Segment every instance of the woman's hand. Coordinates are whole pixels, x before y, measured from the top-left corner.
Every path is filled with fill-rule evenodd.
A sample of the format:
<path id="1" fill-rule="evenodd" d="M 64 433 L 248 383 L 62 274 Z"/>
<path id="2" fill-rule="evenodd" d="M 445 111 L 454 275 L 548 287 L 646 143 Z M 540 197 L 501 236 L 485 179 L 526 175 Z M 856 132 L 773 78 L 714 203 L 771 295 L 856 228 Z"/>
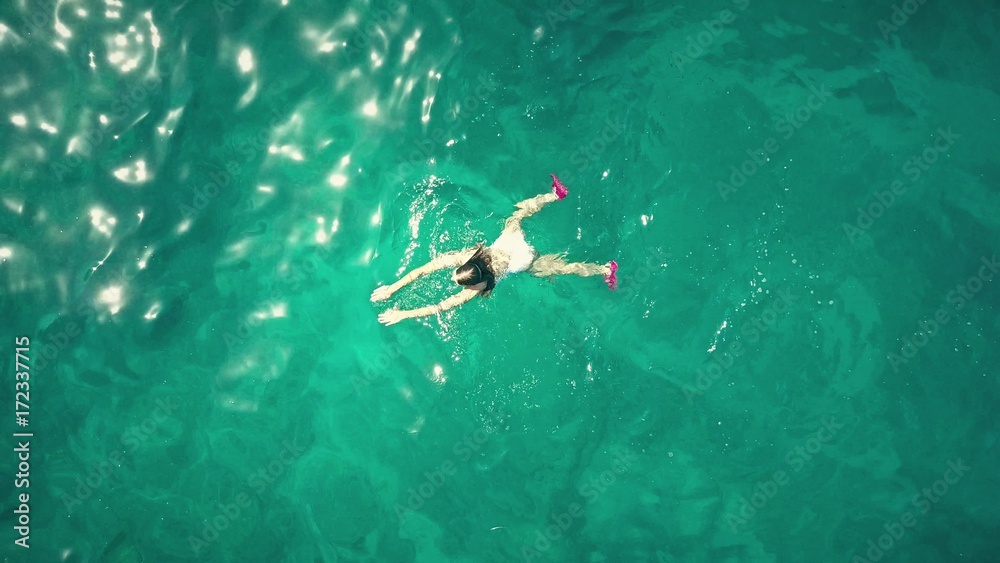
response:
<path id="1" fill-rule="evenodd" d="M 371 301 L 374 302 L 382 301 L 389 298 L 394 292 L 393 288 L 390 286 L 380 286 L 373 291 L 371 297 Z"/>
<path id="2" fill-rule="evenodd" d="M 388 326 L 410 317 L 407 312 L 396 309 L 390 309 L 378 315 L 378 321 Z"/>

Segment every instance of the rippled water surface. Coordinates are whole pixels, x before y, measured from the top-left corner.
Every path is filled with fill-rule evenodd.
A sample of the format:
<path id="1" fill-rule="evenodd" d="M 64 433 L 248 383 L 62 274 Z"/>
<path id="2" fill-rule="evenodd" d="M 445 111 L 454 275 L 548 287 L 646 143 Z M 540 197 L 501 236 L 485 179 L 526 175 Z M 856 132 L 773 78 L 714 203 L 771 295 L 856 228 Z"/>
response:
<path id="1" fill-rule="evenodd" d="M 1000 483 L 997 476 L 998 312 L 1000 16 L 996 3 L 716 0 L 685 5 L 650 1 L 478 2 L 235 0 L 170 2 L 10 0 L 0 7 L 0 283 L 3 446 L 3 555 L 7 561 L 126 562 L 225 561 L 382 562 L 995 561 L 1000 551 Z M 437 316 L 382 327 L 376 314 L 393 304 L 409 309 L 439 301 L 457 289 L 445 272 L 419 280 L 386 303 L 370 303 L 371 291 L 444 252 L 494 240 L 516 202 L 550 190 L 549 173 L 560 175 L 570 195 L 523 222 L 529 241 L 542 253 L 567 252 L 570 260 L 620 263 L 620 288 L 612 294 L 598 278 L 512 276 L 486 298 Z M 28 339 L 30 399 L 18 407 L 16 345 Z M 29 476 L 18 479 L 18 445 L 30 440 Z"/>

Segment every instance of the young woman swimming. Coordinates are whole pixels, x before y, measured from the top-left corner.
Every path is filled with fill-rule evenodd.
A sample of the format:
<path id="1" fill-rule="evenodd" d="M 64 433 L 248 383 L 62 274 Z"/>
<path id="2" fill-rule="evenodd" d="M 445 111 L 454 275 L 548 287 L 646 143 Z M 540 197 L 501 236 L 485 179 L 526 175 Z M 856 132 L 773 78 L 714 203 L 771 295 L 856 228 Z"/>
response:
<path id="1" fill-rule="evenodd" d="M 611 290 L 616 289 L 618 264 L 614 260 L 605 265 L 585 263 L 568 263 L 563 260 L 563 255 L 551 254 L 539 256 L 534 249 L 525 239 L 521 221 L 537 212 L 546 204 L 565 198 L 569 192 L 556 175 L 551 174 L 553 192 L 540 195 L 516 204 L 517 210 L 506 221 L 501 235 L 489 248 L 480 244 L 472 248 L 442 254 L 426 264 L 411 271 L 393 284 L 376 288 L 371 295 L 371 302 L 383 301 L 406 285 L 425 275 L 440 269 L 457 268 L 452 275 L 452 280 L 465 288 L 461 292 L 437 304 L 410 310 L 390 309 L 380 314 L 378 319 L 382 324 L 391 325 L 408 318 L 416 318 L 437 314 L 465 303 L 479 295 L 486 297 L 491 293 L 497 282 L 509 274 L 527 271 L 538 277 L 571 274 L 582 276 L 602 275 Z"/>

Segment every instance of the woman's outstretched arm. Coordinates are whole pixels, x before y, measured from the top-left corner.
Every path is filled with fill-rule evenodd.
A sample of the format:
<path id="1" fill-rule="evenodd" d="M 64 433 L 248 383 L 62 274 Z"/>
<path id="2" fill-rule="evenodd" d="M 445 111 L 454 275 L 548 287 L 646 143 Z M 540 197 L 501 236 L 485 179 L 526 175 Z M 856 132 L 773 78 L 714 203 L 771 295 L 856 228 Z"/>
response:
<path id="1" fill-rule="evenodd" d="M 462 265 L 471 255 L 474 249 L 465 249 L 465 250 L 450 252 L 439 255 L 430 262 L 411 271 L 404 275 L 401 279 L 390 285 L 377 287 L 371 295 L 371 301 L 375 302 L 384 300 L 406 285 L 425 275 L 441 269 L 450 268 L 456 268 Z"/>
<path id="2" fill-rule="evenodd" d="M 442 301 L 436 305 L 427 306 L 411 310 L 390 309 L 380 314 L 378 318 L 380 322 L 387 325 L 391 325 L 408 318 L 417 318 L 440 313 L 466 303 L 478 295 L 480 291 L 469 289 L 465 289 L 460 292 Z"/>

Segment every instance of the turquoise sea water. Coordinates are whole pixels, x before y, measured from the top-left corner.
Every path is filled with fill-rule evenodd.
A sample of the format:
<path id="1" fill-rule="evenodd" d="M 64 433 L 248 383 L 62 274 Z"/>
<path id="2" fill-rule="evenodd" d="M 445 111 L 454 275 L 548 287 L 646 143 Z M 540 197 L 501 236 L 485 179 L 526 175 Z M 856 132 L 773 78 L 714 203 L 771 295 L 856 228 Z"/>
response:
<path id="1" fill-rule="evenodd" d="M 0 7 L 0 262 L 3 557 L 5 561 L 128 562 L 223 561 L 495 562 L 996 561 L 1000 556 L 1000 475 L 997 471 L 999 214 L 1000 10 L 994 2 L 780 2 L 721 0 L 686 5 L 641 1 L 339 2 L 223 0 L 173 3 L 12 0 Z M 567 252 L 571 260 L 620 263 L 620 289 L 612 294 L 597 278 L 506 278 L 491 295 L 439 316 L 382 327 L 370 291 L 443 252 L 493 240 L 516 202 L 549 190 L 549 173 L 559 174 L 571 193 L 524 222 L 529 241 L 542 253 Z M 436 302 L 457 289 L 441 272 L 401 291 L 390 304 L 411 308 Z M 30 397 L 17 397 L 17 342 L 28 343 Z"/>

